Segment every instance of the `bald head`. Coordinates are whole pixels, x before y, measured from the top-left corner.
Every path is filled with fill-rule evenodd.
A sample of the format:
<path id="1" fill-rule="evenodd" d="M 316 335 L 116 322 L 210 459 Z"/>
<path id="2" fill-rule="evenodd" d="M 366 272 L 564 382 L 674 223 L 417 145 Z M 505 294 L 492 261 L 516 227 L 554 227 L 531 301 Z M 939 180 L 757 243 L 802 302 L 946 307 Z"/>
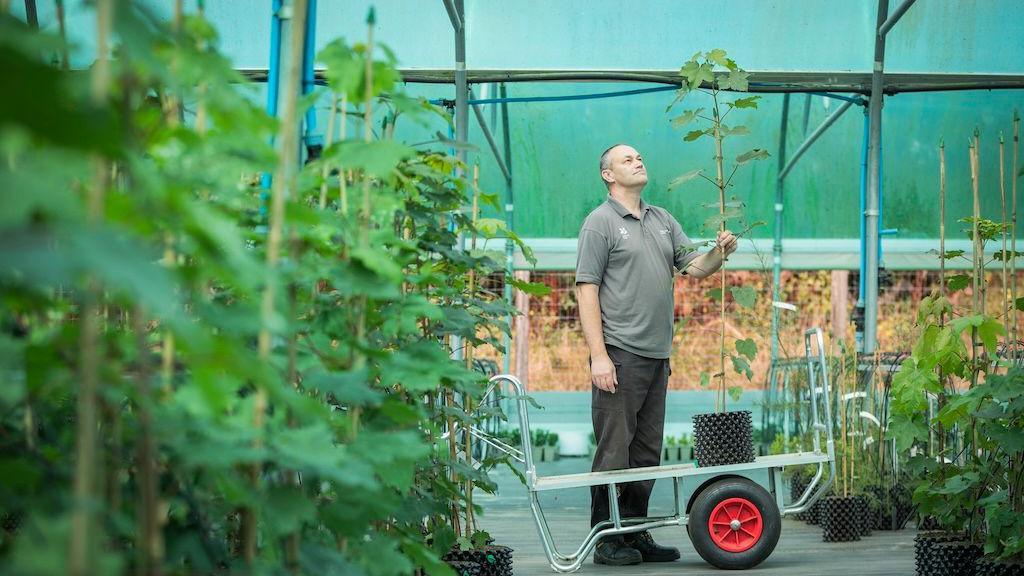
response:
<path id="1" fill-rule="evenodd" d="M 630 145 L 622 143 L 618 143 L 606 149 L 600 157 L 600 173 L 606 187 L 610 189 L 614 186 L 618 186 L 626 188 L 642 188 L 647 182 L 647 172 L 640 153 Z"/>

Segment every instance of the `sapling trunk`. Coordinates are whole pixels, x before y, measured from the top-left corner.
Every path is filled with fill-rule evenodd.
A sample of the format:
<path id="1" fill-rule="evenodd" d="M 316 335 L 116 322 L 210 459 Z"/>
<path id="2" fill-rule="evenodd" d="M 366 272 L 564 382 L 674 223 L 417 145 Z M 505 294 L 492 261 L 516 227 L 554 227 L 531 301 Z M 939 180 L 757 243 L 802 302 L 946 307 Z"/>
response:
<path id="1" fill-rule="evenodd" d="M 476 226 L 478 218 L 479 180 L 479 164 L 475 164 L 473 170 L 472 189 L 473 193 L 471 215 L 472 228 L 470 244 L 472 253 L 476 248 L 477 237 Z M 473 490 L 474 484 L 471 478 L 466 479 L 466 499 L 467 497 L 465 536 L 470 538 L 474 530 L 473 500 Z M 471 421 L 467 421 L 464 442 L 464 448 L 467 464 L 472 464 L 472 436 L 470 432 Z M 471 301 L 475 297 L 476 287 L 476 268 L 470 268 L 468 277 L 467 301 Z M 465 366 L 467 370 L 473 370 L 473 361 L 474 349 L 472 341 L 467 339 L 465 346 Z M 472 395 L 468 393 L 465 396 L 465 409 L 467 416 L 472 414 L 474 408 Z"/>
<path id="2" fill-rule="evenodd" d="M 1005 187 L 1005 166 L 1004 151 L 1005 145 L 1003 136 L 1000 132 L 999 139 L 999 181 L 1001 205 L 1001 226 L 1000 230 L 1002 246 L 1001 270 L 1002 274 L 1001 278 L 1002 282 L 1001 289 L 1001 312 L 1005 312 L 1008 315 L 1012 309 L 1012 302 L 1007 309 L 1007 304 L 1009 296 L 1008 276 L 1007 243 L 1007 213 Z"/>
<path id="3" fill-rule="evenodd" d="M 725 343 L 726 321 L 726 294 L 725 255 L 724 246 L 718 246 L 721 253 L 722 263 L 720 271 L 720 361 L 719 388 L 716 400 L 716 412 L 724 412 L 726 408 L 726 382 L 725 359 L 726 354 Z M 717 98 L 717 88 L 713 92 L 713 134 L 715 142 L 716 182 L 719 193 L 719 205 L 721 221 L 719 227 L 719 234 L 725 231 L 725 190 L 726 186 L 724 177 L 722 144 L 724 137 L 721 132 L 721 121 Z"/>
<path id="4" fill-rule="evenodd" d="M 945 247 L 945 210 L 946 188 L 946 169 L 944 147 L 944 142 L 940 142 L 939 151 L 939 179 L 940 183 L 939 190 L 940 217 L 939 221 L 940 267 L 940 297 L 945 301 L 946 293 L 945 262 L 946 258 Z M 937 420 L 937 429 L 940 477 L 944 476 L 945 431 L 941 420 Z M 940 363 L 938 370 L 939 374 L 940 391 L 937 400 L 938 411 L 940 414 L 945 405 L 945 393 L 946 377 L 944 369 Z M 939 328 L 945 328 L 945 313 L 943 309 L 939 317 Z"/>
<path id="5" fill-rule="evenodd" d="M 1018 114 L 1015 110 L 1013 122 L 1013 152 L 1011 162 L 1011 207 L 1011 249 L 1012 253 L 1011 266 L 1011 311 L 1012 315 L 1011 334 L 1014 363 L 1017 361 L 1019 352 L 1018 337 L 1017 283 L 1016 263 L 1017 259 L 1016 244 L 1017 202 L 1017 163 L 1019 136 L 1019 126 L 1020 120 Z"/>
<path id="6" fill-rule="evenodd" d="M 342 170 L 339 166 L 339 209 L 343 216 L 348 216 L 348 206 L 347 183 L 349 175 L 348 171 Z M 347 118 L 347 92 L 343 92 L 341 104 L 340 117 L 339 140 L 345 140 L 347 137 L 347 128 L 346 124 Z"/>
<path id="7" fill-rule="evenodd" d="M 70 576 L 89 576 L 94 572 L 97 528 L 93 506 L 95 496 L 96 456 L 96 406 L 101 352 L 99 348 L 99 304 L 103 290 L 91 274 L 86 280 L 81 316 L 80 339 L 80 383 L 76 409 L 77 413 L 76 453 L 74 477 L 70 543 L 68 563 Z M 96 6 L 97 23 L 96 40 L 96 61 L 92 68 L 90 94 L 93 105 L 100 107 L 105 104 L 110 78 L 110 67 L 108 55 L 108 40 L 111 32 L 114 5 L 113 0 L 98 0 Z M 104 197 L 109 175 L 109 165 L 104 158 L 97 156 L 94 160 L 94 172 L 93 181 L 87 192 L 87 218 L 91 227 L 98 227 L 102 221 L 104 209 Z"/>
<path id="8" fill-rule="evenodd" d="M 979 233 L 980 205 L 979 187 L 978 144 L 979 137 L 976 130 L 975 135 L 969 147 L 969 157 L 971 176 L 973 204 L 972 239 L 972 314 L 979 314 L 981 310 L 981 278 L 983 262 L 982 245 Z M 978 382 L 977 357 L 977 327 L 971 327 L 971 357 L 972 361 L 971 382 L 972 389 Z"/>
<path id="9" fill-rule="evenodd" d="M 138 528 L 136 532 L 136 575 L 141 576 L 159 576 L 162 572 L 162 564 L 164 545 L 158 512 L 159 504 L 158 473 L 156 463 L 157 452 L 152 429 L 152 402 L 151 375 L 144 309 L 137 306 L 133 314 L 133 330 L 135 334 L 137 353 L 137 403 L 138 436 L 136 442 L 136 454 L 138 474 L 137 485 L 137 520 Z"/>
<path id="10" fill-rule="evenodd" d="M 325 143 L 325 147 L 329 147 L 333 144 L 336 119 L 338 108 L 338 98 L 336 93 L 332 93 L 331 100 L 331 104 L 327 129 Z M 326 206 L 328 187 L 328 180 L 330 172 L 330 165 L 325 161 L 321 173 L 322 180 L 320 189 L 319 204 L 320 209 L 323 210 Z"/>
<path id="11" fill-rule="evenodd" d="M 297 167 L 298 131 L 297 111 L 302 67 L 302 61 L 308 4 L 306 0 L 296 0 L 293 6 L 292 39 L 278 142 L 278 171 L 273 181 L 266 255 L 267 271 L 261 305 L 261 328 L 258 335 L 258 354 L 264 365 L 270 368 L 272 337 L 269 326 L 275 313 L 276 272 L 280 257 L 287 195 L 294 188 Z M 257 552 L 258 519 L 256 509 L 248 504 L 242 512 L 243 558 L 250 568 L 255 560 Z M 265 413 L 267 406 L 267 394 L 263 383 L 258 383 L 254 394 L 253 417 L 253 426 L 256 431 L 255 446 L 261 447 Z M 249 467 L 249 479 L 254 491 L 259 491 L 262 463 L 256 462 Z"/>
<path id="12" fill-rule="evenodd" d="M 367 44 L 364 69 L 365 90 L 364 95 L 364 142 L 372 142 L 373 84 L 373 62 L 374 40 L 373 29 L 375 21 L 374 11 L 371 7 L 367 21 Z M 357 347 L 353 356 L 353 369 L 358 371 L 366 366 L 366 356 L 358 347 L 363 345 L 366 335 L 368 304 L 366 295 L 357 297 L 356 309 L 357 313 L 356 338 Z M 364 172 L 362 176 L 362 206 L 359 218 L 359 245 L 363 247 L 368 246 L 369 231 L 371 224 L 371 183 L 369 174 Z M 350 410 L 350 420 L 352 439 L 357 436 L 360 425 L 361 408 L 357 406 Z"/>

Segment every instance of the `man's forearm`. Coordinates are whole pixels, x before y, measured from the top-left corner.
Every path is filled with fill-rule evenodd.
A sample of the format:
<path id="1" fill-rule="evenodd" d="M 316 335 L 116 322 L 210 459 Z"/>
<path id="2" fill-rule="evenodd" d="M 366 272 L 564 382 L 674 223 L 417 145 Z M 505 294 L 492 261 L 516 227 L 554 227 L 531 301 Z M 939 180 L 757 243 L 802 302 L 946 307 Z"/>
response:
<path id="1" fill-rule="evenodd" d="M 602 358 L 607 356 L 607 351 L 603 337 L 600 307 L 598 291 L 599 287 L 593 284 L 578 284 L 576 288 L 582 328 L 592 358 Z"/>
<path id="2" fill-rule="evenodd" d="M 720 250 L 716 248 L 699 256 L 692 261 L 686 269 L 688 275 L 701 279 L 706 278 L 721 268 L 722 264 L 722 255 Z"/>

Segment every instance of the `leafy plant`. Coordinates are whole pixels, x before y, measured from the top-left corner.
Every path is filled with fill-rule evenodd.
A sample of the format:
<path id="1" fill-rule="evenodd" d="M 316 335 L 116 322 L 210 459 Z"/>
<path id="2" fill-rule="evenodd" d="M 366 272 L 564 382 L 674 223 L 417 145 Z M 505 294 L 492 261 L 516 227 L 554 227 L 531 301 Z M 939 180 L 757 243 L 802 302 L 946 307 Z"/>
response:
<path id="1" fill-rule="evenodd" d="M 465 360 L 451 360 L 451 341 L 500 347 L 511 306 L 479 287 L 479 280 L 504 268 L 490 253 L 459 249 L 458 238 L 516 237 L 465 208 L 485 195 L 453 171 L 468 168 L 442 150 L 415 149 L 392 139 L 398 117 L 448 123 L 445 112 L 401 94 L 394 57 L 374 47 L 371 18 L 366 42 L 350 46 L 335 41 L 321 54 L 336 118 L 362 129 L 359 139 L 342 130 L 317 160 L 296 164 L 298 120 L 312 98 L 298 98 L 297 57 L 285 68 L 291 88 L 280 119 L 269 118 L 254 102 L 253 90 L 217 50 L 217 33 L 200 12 L 165 24 L 137 5 L 98 0 L 99 57 L 89 75 L 68 71 L 58 62 L 79 48 L 0 14 L 0 61 L 13 86 L 0 113 L 0 299 L 0 367 L 7 383 L 0 394 L 0 515 L 19 526 L 0 535 L 0 571 L 20 573 L 278 573 L 448 574 L 440 559 L 460 537 L 477 540 L 471 489 L 494 490 L 487 473 L 500 459 L 470 465 L 471 446 L 442 433 L 492 415 L 477 409 L 485 378 Z M 301 48 L 305 2 L 295 3 L 295 38 Z M 388 128 L 375 134 L 371 127 L 383 118 Z"/>
<path id="2" fill-rule="evenodd" d="M 723 121 L 736 109 L 755 109 L 760 96 L 749 96 L 719 103 L 720 93 L 725 90 L 744 92 L 748 87 L 748 73 L 742 69 L 719 48 L 706 52 L 697 52 L 680 69 L 681 86 L 667 112 L 693 92 L 699 92 L 711 97 L 711 111 L 702 107 L 685 111 L 670 122 L 675 129 L 689 129 L 682 140 L 689 142 L 708 137 L 713 141 L 716 172 L 714 179 L 703 174 L 703 169 L 695 169 L 677 177 L 669 185 L 670 190 L 700 177 L 712 184 L 718 191 L 718 203 L 705 204 L 705 208 L 717 208 L 717 212 L 705 221 L 705 228 L 717 228 L 720 233 L 726 231 L 727 221 L 743 219 L 743 203 L 733 196 L 727 201 L 727 191 L 739 167 L 752 161 L 766 158 L 770 155 L 763 149 L 756 148 L 738 155 L 733 162 L 731 170 L 726 177 L 723 144 L 726 138 L 749 134 L 749 128 L 741 125 L 730 126 Z M 721 253 L 722 262 L 721 283 L 713 297 L 720 302 L 720 320 L 719 371 L 707 378 L 702 374 L 701 385 L 705 385 L 713 378 L 717 378 L 716 412 L 725 411 L 727 391 L 735 402 L 743 391 L 741 386 L 728 386 L 726 376 L 726 358 L 730 360 L 734 372 L 751 380 L 753 375 L 750 365 L 758 350 L 752 339 L 737 339 L 734 351 L 726 347 L 726 293 L 725 254 Z M 756 298 L 754 291 L 746 287 L 732 287 L 730 291 L 735 301 L 743 307 L 752 308 Z M 683 251 L 691 251 L 692 247 L 683 247 Z"/>

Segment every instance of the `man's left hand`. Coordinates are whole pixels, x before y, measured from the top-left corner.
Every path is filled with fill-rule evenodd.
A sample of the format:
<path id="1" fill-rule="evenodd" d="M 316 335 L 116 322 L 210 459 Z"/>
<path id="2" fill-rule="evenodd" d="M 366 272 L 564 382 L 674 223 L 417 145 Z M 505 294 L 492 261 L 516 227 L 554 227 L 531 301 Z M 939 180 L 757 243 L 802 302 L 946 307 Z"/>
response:
<path id="1" fill-rule="evenodd" d="M 725 255 L 727 256 L 735 251 L 737 247 L 737 237 L 733 235 L 730 231 L 726 230 L 724 231 L 720 231 L 717 238 L 717 245 L 720 250 L 724 251 Z"/>

